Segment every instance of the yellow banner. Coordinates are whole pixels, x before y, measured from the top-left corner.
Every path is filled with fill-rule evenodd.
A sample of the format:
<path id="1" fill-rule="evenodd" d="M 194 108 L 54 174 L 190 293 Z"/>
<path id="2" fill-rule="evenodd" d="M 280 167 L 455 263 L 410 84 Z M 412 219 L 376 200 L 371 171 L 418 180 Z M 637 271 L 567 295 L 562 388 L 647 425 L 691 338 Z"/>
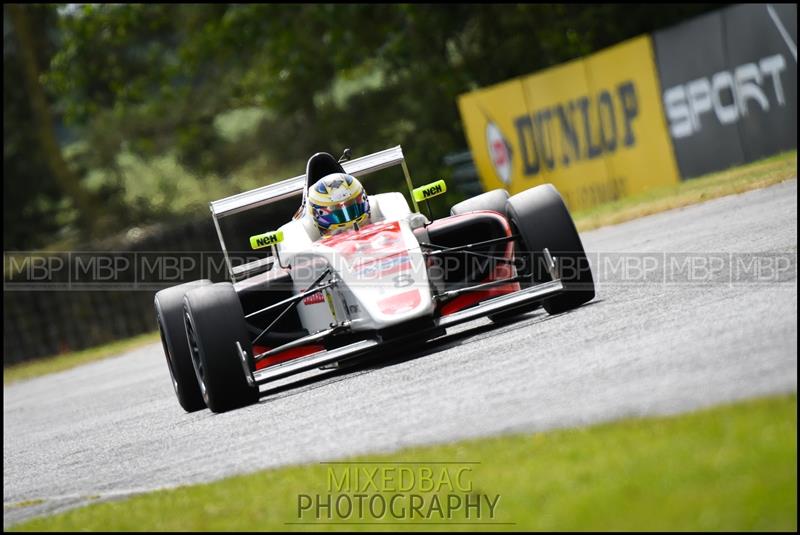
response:
<path id="1" fill-rule="evenodd" d="M 459 96 L 458 102 L 473 158 L 480 177 L 486 190 L 505 188 L 513 193 L 514 187 L 522 181 L 516 179 L 523 174 L 517 146 L 513 145 L 514 119 L 527 110 L 522 83 L 519 79 L 508 82 L 501 83 L 485 89 Z"/>
<path id="2" fill-rule="evenodd" d="M 610 133 L 605 136 L 610 139 L 615 132 L 617 145 L 614 150 L 607 151 L 606 158 L 610 176 L 625 186 L 624 193 L 630 195 L 655 187 L 672 184 L 681 181 L 662 104 L 660 85 L 650 36 L 642 36 L 594 54 L 586 59 L 591 83 L 601 97 L 598 110 L 602 123 Z M 610 119 L 609 106 L 601 91 L 606 91 L 613 96 L 614 120 Z"/>
<path id="3" fill-rule="evenodd" d="M 650 36 L 643 36 L 580 59 L 525 77 L 459 96 L 459 107 L 476 167 L 486 190 L 503 187 L 513 194 L 543 183 L 553 183 L 572 211 L 581 210 L 655 187 L 678 182 L 679 177 L 663 114 Z"/>

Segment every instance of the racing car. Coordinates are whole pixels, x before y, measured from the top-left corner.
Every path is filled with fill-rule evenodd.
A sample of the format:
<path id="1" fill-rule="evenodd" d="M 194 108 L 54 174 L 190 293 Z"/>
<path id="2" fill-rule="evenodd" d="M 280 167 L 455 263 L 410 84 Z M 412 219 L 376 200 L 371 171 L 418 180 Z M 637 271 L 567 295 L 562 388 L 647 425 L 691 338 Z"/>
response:
<path id="1" fill-rule="evenodd" d="M 188 412 L 207 408 L 218 413 L 255 403 L 261 395 L 259 386 L 308 371 L 332 368 L 357 358 L 369 358 L 388 346 L 412 349 L 445 334 L 449 327 L 483 317 L 496 322 L 508 321 L 540 306 L 550 314 L 566 313 L 595 297 L 592 272 L 574 223 L 558 191 L 548 183 L 512 195 L 499 188 L 452 205 L 449 216 L 437 219 L 424 215 L 419 206 L 448 189 L 442 180 L 414 188 L 400 145 L 351 160 L 348 151 L 339 159 L 326 152 L 316 153 L 308 160 L 305 174 L 209 203 L 230 281 L 214 283 L 204 279 L 160 290 L 155 297 L 156 316 L 170 376 L 180 405 Z M 303 204 L 308 187 L 330 173 L 345 173 L 359 178 L 400 165 L 410 197 L 398 191 L 370 194 L 371 223 L 329 236 L 316 237 L 304 219 L 295 217 L 277 228 L 265 226 L 280 206 Z M 253 256 L 237 257 L 234 252 L 246 251 Z"/>

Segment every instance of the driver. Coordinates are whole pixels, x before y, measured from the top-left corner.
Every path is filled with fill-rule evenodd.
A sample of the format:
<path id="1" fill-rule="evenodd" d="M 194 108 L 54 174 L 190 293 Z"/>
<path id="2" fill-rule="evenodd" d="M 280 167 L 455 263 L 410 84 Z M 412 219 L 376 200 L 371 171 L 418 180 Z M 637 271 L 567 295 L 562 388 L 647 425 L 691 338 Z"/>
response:
<path id="1" fill-rule="evenodd" d="M 307 194 L 307 205 L 306 216 L 311 218 L 317 227 L 322 237 L 370 224 L 370 210 L 368 196 L 359 180 L 351 175 L 344 173 L 333 173 L 325 176 L 312 185 Z"/>

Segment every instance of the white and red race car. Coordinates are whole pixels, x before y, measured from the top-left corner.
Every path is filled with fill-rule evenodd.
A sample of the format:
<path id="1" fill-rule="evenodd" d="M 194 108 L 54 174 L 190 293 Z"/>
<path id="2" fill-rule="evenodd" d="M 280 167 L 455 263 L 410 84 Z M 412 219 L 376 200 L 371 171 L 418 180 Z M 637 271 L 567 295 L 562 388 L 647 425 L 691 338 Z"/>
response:
<path id="1" fill-rule="evenodd" d="M 591 300 L 595 294 L 592 273 L 580 239 L 570 215 L 555 187 L 546 183 L 511 196 L 504 190 L 494 190 L 453 205 L 450 216 L 432 221 L 420 212 L 418 204 L 447 190 L 443 180 L 414 189 L 400 146 L 352 160 L 337 159 L 324 152 L 310 157 L 305 174 L 210 203 L 231 282 L 196 281 L 169 288 L 156 293 L 155 308 L 168 367 L 179 403 L 187 412 L 207 408 L 219 413 L 258 401 L 260 385 L 306 371 L 333 366 L 349 359 L 367 357 L 388 344 L 395 348 L 414 346 L 445 334 L 448 327 L 485 316 L 496 322 L 514 317 L 541 305 L 550 314 L 565 312 Z M 267 233 L 266 221 L 282 205 L 303 205 L 308 187 L 326 174 L 343 172 L 360 177 L 395 166 L 401 166 L 414 208 L 400 192 L 370 194 L 371 224 L 321 239 L 309 218 L 296 218 Z M 246 248 L 256 256 L 234 266 L 234 251 Z M 369 193 L 371 183 L 361 179 Z"/>

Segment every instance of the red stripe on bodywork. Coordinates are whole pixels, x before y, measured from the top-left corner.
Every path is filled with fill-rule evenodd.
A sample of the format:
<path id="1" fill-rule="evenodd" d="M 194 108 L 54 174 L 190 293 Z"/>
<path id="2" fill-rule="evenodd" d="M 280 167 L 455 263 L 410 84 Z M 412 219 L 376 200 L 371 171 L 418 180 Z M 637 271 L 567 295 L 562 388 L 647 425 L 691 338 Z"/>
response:
<path id="1" fill-rule="evenodd" d="M 442 305 L 439 312 L 443 316 L 462 310 L 490 298 L 515 292 L 521 289 L 519 283 L 515 282 L 463 294 Z M 491 274 L 479 283 L 483 283 L 515 276 L 515 271 L 510 264 L 498 264 Z M 481 210 L 476 212 L 494 215 L 503 226 L 506 234 L 509 238 L 512 234 L 506 218 L 498 212 L 487 210 Z M 511 260 L 514 256 L 513 251 L 513 241 L 509 241 L 504 252 L 504 258 Z M 466 213 L 455 217 L 470 217 L 471 213 Z"/>
<path id="2" fill-rule="evenodd" d="M 442 316 L 448 315 L 488 299 L 494 297 L 520 291 L 520 287 L 519 283 L 515 282 L 500 285 L 483 290 L 479 290 L 460 295 L 449 301 L 441 307 L 440 312 Z M 481 281 L 481 283 L 506 278 L 513 276 L 513 271 L 509 265 L 497 265 L 490 276 Z"/>
<path id="3" fill-rule="evenodd" d="M 255 370 L 259 370 L 269 366 L 318 352 L 324 350 L 324 346 L 317 344 L 310 344 L 285 350 L 260 361 L 256 363 Z M 256 355 L 270 350 L 270 347 L 257 345 L 259 346 L 253 346 L 253 353 Z"/>

